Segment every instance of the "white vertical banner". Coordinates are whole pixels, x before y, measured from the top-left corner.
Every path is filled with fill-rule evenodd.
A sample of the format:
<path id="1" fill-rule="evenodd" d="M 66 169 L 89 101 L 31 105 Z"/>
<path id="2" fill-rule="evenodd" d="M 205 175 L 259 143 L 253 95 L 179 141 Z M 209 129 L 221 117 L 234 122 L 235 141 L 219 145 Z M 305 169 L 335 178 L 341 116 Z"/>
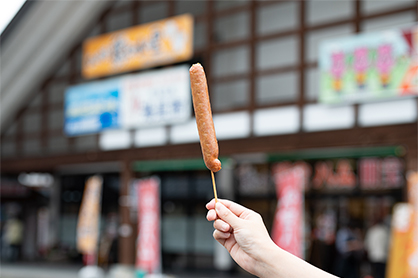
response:
<path id="1" fill-rule="evenodd" d="M 97 254 L 99 234 L 99 228 L 101 208 L 101 200 L 103 180 L 101 176 L 91 176 L 87 181 L 85 187 L 78 220 L 77 231 L 77 248 L 81 253 L 90 255 L 93 254 Z"/>
<path id="2" fill-rule="evenodd" d="M 138 208 L 138 234 L 136 260 L 136 268 L 140 270 L 145 271 L 148 273 L 161 273 L 161 265 L 160 220 L 160 180 L 156 177 L 151 177 L 138 180 L 136 186 L 137 186 Z"/>

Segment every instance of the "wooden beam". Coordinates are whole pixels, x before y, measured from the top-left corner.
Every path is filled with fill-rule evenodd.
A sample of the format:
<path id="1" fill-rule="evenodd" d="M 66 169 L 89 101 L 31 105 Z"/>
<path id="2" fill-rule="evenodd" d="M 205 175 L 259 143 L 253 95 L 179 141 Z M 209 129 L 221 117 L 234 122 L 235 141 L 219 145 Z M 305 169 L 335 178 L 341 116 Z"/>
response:
<path id="1" fill-rule="evenodd" d="M 222 140 L 219 143 L 221 156 L 228 156 L 240 153 L 248 153 L 257 152 L 274 153 L 282 151 L 318 148 L 356 146 L 360 147 L 373 146 L 405 145 L 408 151 L 416 152 L 417 146 L 417 127 L 416 123 L 409 124 L 341 130 L 304 133 L 302 137 L 300 133 L 286 135 L 248 138 L 244 139 Z M 139 148 L 113 151 L 94 151 L 64 155 L 30 158 L 1 159 L 1 169 L 2 173 L 18 173 L 22 171 L 55 171 L 58 164 L 59 165 L 113 161 L 129 160 L 133 161 L 165 159 L 170 159 L 193 158 L 202 156 L 199 143 L 192 143 L 188 144 L 170 145 L 156 147 Z"/>

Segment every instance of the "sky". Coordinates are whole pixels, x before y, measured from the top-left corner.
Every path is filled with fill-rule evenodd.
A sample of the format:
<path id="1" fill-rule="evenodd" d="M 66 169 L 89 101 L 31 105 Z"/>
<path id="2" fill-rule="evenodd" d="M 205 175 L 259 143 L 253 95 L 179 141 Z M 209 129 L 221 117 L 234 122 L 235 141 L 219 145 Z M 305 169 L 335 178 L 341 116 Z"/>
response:
<path id="1" fill-rule="evenodd" d="M 0 0 L 0 34 L 1 34 L 25 2 L 25 0 Z"/>

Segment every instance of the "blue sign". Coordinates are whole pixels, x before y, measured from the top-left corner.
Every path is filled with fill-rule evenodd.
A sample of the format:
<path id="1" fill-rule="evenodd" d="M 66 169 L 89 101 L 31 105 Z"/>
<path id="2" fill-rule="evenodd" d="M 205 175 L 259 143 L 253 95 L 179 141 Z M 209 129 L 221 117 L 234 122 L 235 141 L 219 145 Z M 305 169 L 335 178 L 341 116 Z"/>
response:
<path id="1" fill-rule="evenodd" d="M 72 136 L 98 132 L 105 129 L 119 128 L 120 103 L 119 99 L 120 95 L 120 78 L 88 83 L 70 87 L 66 90 L 65 97 L 64 116 L 65 120 L 64 127 L 65 132 L 68 136 Z"/>
<path id="2" fill-rule="evenodd" d="M 100 132 L 107 129 L 130 129 L 180 123 L 188 120 L 191 116 L 191 98 L 188 66 L 180 66 L 172 68 L 130 75 L 68 87 L 65 94 L 64 114 L 65 120 L 64 129 L 67 136 L 73 136 Z"/>

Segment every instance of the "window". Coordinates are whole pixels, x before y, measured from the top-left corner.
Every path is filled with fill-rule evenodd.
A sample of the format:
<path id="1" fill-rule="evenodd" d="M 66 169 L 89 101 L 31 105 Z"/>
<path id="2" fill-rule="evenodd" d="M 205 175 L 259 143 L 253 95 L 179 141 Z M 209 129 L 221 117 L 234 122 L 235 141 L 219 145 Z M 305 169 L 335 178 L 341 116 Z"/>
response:
<path id="1" fill-rule="evenodd" d="M 273 75 L 261 76 L 257 78 L 257 90 L 256 101 L 258 105 L 264 105 L 277 103 L 284 102 L 288 102 L 295 101 L 298 95 L 297 90 L 297 72 L 288 72 L 290 73 L 277 74 Z"/>
<path id="2" fill-rule="evenodd" d="M 244 107 L 249 104 L 249 84 L 248 80 L 241 79 L 236 81 L 218 83 L 210 90 L 213 96 L 212 101 L 213 111 L 219 111 L 231 109 Z"/>
<path id="3" fill-rule="evenodd" d="M 247 45 L 242 45 L 242 46 L 231 48 L 219 50 L 213 53 L 213 69 L 212 74 L 216 77 L 222 77 L 230 75 L 247 73 L 250 67 L 249 62 L 249 49 Z"/>
<path id="4" fill-rule="evenodd" d="M 261 70 L 273 68 L 282 66 L 293 65 L 297 63 L 298 44 L 296 37 L 291 36 L 293 37 L 289 37 L 271 40 L 259 42 L 256 49 L 256 53 L 257 69 Z"/>
<path id="5" fill-rule="evenodd" d="M 222 17 L 216 18 L 214 22 L 215 26 L 214 25 L 215 33 L 215 38 L 214 38 L 216 42 L 226 42 L 249 38 L 250 28 L 249 12 L 241 12 L 237 13 L 231 15 L 227 15 Z"/>
<path id="6" fill-rule="evenodd" d="M 343 19 L 346 19 L 352 17 L 354 8 L 354 1 L 348 0 L 330 1 L 316 0 L 306 1 L 307 5 L 307 23 L 311 25 L 327 22 Z"/>
<path id="7" fill-rule="evenodd" d="M 139 12 L 140 18 L 140 22 L 141 24 L 163 19 L 167 17 L 168 13 L 168 3 L 163 1 L 150 4 L 152 2 L 145 1 L 141 6 Z"/>
<path id="8" fill-rule="evenodd" d="M 258 35 L 266 35 L 289 29 L 293 29 L 297 28 L 298 24 L 298 19 L 297 12 L 298 6 L 296 2 L 279 2 L 276 4 L 270 4 L 265 6 L 261 6 L 257 11 L 256 24 L 256 28 Z"/>
<path id="9" fill-rule="evenodd" d="M 23 132 L 26 133 L 30 133 L 39 131 L 41 127 L 41 117 L 40 113 L 26 113 L 23 120 Z"/>
<path id="10" fill-rule="evenodd" d="M 107 22 L 107 32 L 110 32 L 119 30 L 127 28 L 132 26 L 132 15 L 130 12 L 126 11 L 127 12 L 121 12 L 113 14 L 110 14 L 110 16 Z"/>

